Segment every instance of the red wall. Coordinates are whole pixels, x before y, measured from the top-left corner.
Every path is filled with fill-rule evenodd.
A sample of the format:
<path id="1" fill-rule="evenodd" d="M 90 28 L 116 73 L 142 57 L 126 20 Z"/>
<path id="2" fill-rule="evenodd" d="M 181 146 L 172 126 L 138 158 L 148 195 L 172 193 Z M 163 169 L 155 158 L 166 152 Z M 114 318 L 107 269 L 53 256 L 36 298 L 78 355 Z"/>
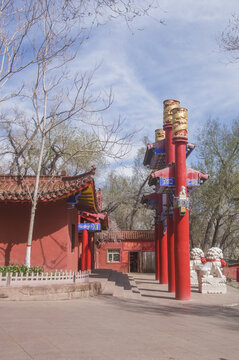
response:
<path id="1" fill-rule="evenodd" d="M 43 266 L 45 271 L 64 270 L 78 270 L 78 233 L 77 224 L 78 222 L 76 209 L 68 210 L 65 199 L 54 202 L 39 203 L 37 209 L 33 237 L 31 259 L 31 266 Z M 0 203 L 0 265 L 17 264 L 24 264 L 30 214 L 30 204 L 26 203 Z M 71 235 L 72 223 L 74 223 L 76 229 L 74 238 L 75 245 L 72 253 L 71 249 Z"/>
<path id="2" fill-rule="evenodd" d="M 123 244 L 119 242 L 115 243 L 113 242 L 107 243 L 109 242 L 106 243 L 102 243 L 100 248 L 99 249 L 96 245 L 95 248 L 95 268 L 98 269 L 112 269 L 117 271 L 126 273 L 129 272 L 129 265 L 127 261 L 127 263 L 123 263 L 122 261 L 122 257 L 123 251 L 122 252 Z M 110 249 L 121 249 L 121 259 L 120 263 L 108 263 L 107 260 L 107 250 Z"/>
<path id="3" fill-rule="evenodd" d="M 231 265 L 224 268 L 223 271 L 224 275 L 228 277 L 233 279 L 237 279 L 237 269 L 239 269 L 239 264 L 234 264 L 236 265 Z"/>
<path id="4" fill-rule="evenodd" d="M 125 273 L 129 272 L 129 251 L 155 251 L 155 245 L 154 241 L 143 241 L 137 240 L 131 241 L 126 240 L 122 242 L 103 242 L 100 247 L 95 246 L 94 254 L 95 266 L 96 269 L 110 269 Z M 107 249 L 121 249 L 121 258 L 120 263 L 113 263 L 107 261 Z"/>

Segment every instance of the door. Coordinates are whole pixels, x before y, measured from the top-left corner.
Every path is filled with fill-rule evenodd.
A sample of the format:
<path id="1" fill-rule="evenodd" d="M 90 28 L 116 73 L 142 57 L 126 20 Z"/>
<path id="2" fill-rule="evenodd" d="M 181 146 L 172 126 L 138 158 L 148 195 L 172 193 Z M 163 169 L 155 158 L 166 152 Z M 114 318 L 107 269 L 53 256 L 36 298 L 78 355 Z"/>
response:
<path id="1" fill-rule="evenodd" d="M 130 252 L 130 272 L 139 272 L 139 252 Z"/>
<path id="2" fill-rule="evenodd" d="M 142 254 L 143 259 L 142 260 L 142 271 L 146 273 L 154 273 L 155 271 L 155 252 L 148 251 L 144 251 Z"/>

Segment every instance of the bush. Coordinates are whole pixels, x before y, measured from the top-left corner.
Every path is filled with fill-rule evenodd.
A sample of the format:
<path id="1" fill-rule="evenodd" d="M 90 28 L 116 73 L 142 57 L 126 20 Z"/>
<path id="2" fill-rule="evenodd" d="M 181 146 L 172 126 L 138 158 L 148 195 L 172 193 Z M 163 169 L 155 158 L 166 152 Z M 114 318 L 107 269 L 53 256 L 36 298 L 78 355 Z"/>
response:
<path id="1" fill-rule="evenodd" d="M 39 266 L 35 267 L 33 266 L 28 268 L 27 266 L 23 265 L 17 265 L 11 264 L 13 265 L 4 266 L 0 266 L 0 273 L 2 273 L 4 277 L 6 274 L 7 273 L 11 273 L 14 275 L 22 273 L 23 273 L 23 275 L 29 274 L 28 275 L 34 274 L 35 275 L 40 274 L 43 272 L 43 268 Z"/>

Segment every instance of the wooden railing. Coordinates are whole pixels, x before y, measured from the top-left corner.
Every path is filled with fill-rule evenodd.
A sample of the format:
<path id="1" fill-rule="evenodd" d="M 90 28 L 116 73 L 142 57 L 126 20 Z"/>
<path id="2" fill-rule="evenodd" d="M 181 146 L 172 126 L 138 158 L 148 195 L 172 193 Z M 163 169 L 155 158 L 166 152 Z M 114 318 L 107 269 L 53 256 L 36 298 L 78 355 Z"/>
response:
<path id="1" fill-rule="evenodd" d="M 34 275 L 34 274 L 28 275 L 30 274 L 19 274 L 7 273 L 4 275 L 0 272 L 0 286 L 22 286 L 27 285 L 31 286 L 48 285 L 55 284 L 88 283 L 89 281 L 89 274 L 87 271 L 83 272 L 65 272 L 59 271 L 61 272 L 47 273 L 43 273 Z"/>

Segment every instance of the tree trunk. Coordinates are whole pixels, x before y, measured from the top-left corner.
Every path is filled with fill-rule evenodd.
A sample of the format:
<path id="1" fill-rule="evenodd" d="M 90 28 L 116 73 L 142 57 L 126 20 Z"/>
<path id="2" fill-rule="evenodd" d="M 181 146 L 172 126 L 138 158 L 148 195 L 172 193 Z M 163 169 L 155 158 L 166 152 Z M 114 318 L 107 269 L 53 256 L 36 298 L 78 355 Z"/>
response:
<path id="1" fill-rule="evenodd" d="M 34 225 L 35 221 L 35 217 L 37 205 L 38 193 L 40 176 L 41 168 L 45 143 L 45 138 L 46 136 L 44 132 L 42 134 L 42 139 L 41 143 L 40 154 L 38 163 L 38 167 L 36 177 L 36 179 L 34 191 L 32 202 L 30 220 L 28 236 L 26 248 L 25 265 L 28 267 L 32 266 L 31 265 L 31 250 L 33 234 Z"/>

